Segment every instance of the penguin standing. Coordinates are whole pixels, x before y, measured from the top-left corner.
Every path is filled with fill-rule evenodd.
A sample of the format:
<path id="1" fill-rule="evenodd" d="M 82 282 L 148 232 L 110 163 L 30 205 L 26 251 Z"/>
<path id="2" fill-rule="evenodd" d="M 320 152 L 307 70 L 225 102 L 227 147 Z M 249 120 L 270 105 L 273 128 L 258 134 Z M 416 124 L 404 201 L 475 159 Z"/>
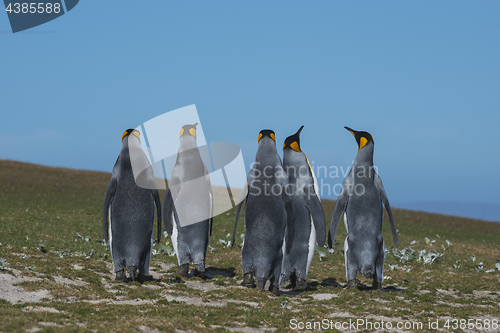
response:
<path id="1" fill-rule="evenodd" d="M 368 278 L 373 278 L 373 289 L 382 289 L 384 257 L 384 243 L 381 233 L 383 218 L 383 202 L 388 214 L 394 242 L 398 247 L 398 239 L 391 209 L 380 177 L 375 171 L 373 160 L 374 142 L 372 137 L 368 132 L 358 131 L 345 127 L 356 139 L 359 149 L 352 168 L 343 183 L 342 189 L 335 206 L 330 225 L 328 242 L 330 249 L 333 245 L 340 218 L 343 213 L 347 231 L 347 236 L 344 243 L 344 251 L 346 271 L 346 278 L 348 282 L 348 288 L 355 287 L 357 274 L 361 274 Z"/>
<path id="2" fill-rule="evenodd" d="M 285 141 L 283 147 L 283 167 L 287 173 L 288 179 L 287 195 L 289 196 L 290 204 L 287 208 L 287 214 L 291 219 L 294 225 L 295 235 L 293 240 L 293 244 L 289 253 L 284 253 L 281 276 L 281 285 L 290 279 L 292 286 L 300 288 L 306 286 L 306 280 L 315 249 L 315 242 L 319 247 L 323 247 L 326 237 L 326 231 L 324 214 L 319 197 L 316 179 L 307 157 L 300 149 L 300 134 L 304 126 L 302 126 L 295 134 L 288 137 Z"/>
<path id="3" fill-rule="evenodd" d="M 281 160 L 277 152 L 275 140 L 275 133 L 271 130 L 261 130 L 258 139 L 258 148 L 254 165 L 247 178 L 247 190 L 245 210 L 244 214 L 246 234 L 242 250 L 242 262 L 244 279 L 242 285 L 249 287 L 254 287 L 254 276 L 257 281 L 259 289 L 263 290 L 268 279 L 270 279 L 270 291 L 279 296 L 279 281 L 282 263 L 282 248 L 286 227 L 291 225 L 287 219 L 284 196 L 284 189 L 287 183 L 287 178 L 282 166 Z M 233 234 L 232 245 L 234 243 L 238 220 L 243 201 L 238 206 Z M 287 235 L 287 251 L 291 247 L 293 238 Z M 287 234 L 293 233 L 293 226 L 288 228 Z"/>
<path id="4" fill-rule="evenodd" d="M 178 274 L 182 276 L 187 276 L 189 271 L 189 263 L 193 262 L 195 266 L 195 275 L 203 276 L 209 239 L 209 228 L 211 232 L 213 217 L 213 195 L 208 171 L 202 160 L 196 141 L 196 125 L 184 125 L 180 131 L 180 145 L 170 181 L 164 200 L 163 215 L 165 228 L 168 234 L 172 237 L 172 241 L 178 260 L 179 267 Z"/>
<path id="5" fill-rule="evenodd" d="M 131 280 L 141 280 L 149 275 L 149 268 L 152 249 L 155 211 L 156 205 L 158 224 L 157 243 L 161 239 L 161 204 L 154 177 L 153 171 L 141 147 L 140 140 L 140 134 L 137 130 L 129 129 L 122 134 L 122 149 L 113 169 L 111 178 L 105 198 L 103 210 L 103 231 L 105 242 L 109 240 L 116 280 L 128 281 L 124 269 L 128 269 Z M 136 278 L 137 269 L 139 273 Z"/>

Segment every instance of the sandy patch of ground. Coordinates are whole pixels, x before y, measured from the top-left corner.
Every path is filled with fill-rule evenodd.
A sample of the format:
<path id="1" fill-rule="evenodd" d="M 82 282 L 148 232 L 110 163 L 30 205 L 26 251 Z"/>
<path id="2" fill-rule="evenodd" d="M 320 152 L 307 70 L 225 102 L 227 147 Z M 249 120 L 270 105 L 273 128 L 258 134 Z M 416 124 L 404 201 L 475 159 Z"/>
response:
<path id="1" fill-rule="evenodd" d="M 134 306 L 148 304 L 153 304 L 157 302 L 154 300 L 143 300 L 139 299 L 133 300 L 120 300 L 102 299 L 98 299 L 96 300 L 82 300 L 82 302 L 86 302 L 92 304 L 106 303 L 118 305 L 132 305 Z"/>
<path id="2" fill-rule="evenodd" d="M 54 280 L 56 284 L 63 284 L 77 286 L 82 286 L 89 285 L 89 283 L 81 280 L 82 279 L 74 280 L 58 276 L 54 276 Z"/>
<path id="3" fill-rule="evenodd" d="M 175 301 L 184 303 L 189 305 L 202 306 L 207 306 L 222 307 L 226 305 L 226 303 L 225 302 L 213 301 L 203 301 L 203 297 L 196 297 L 178 296 L 168 295 L 163 294 L 162 296 L 168 301 L 170 302 Z"/>
<path id="4" fill-rule="evenodd" d="M 157 329 L 153 329 L 149 328 L 148 327 L 143 325 L 144 326 L 139 326 L 137 329 L 139 333 L 159 333 L 161 332 Z"/>
<path id="5" fill-rule="evenodd" d="M 203 283 L 199 281 L 194 281 L 187 280 L 184 284 L 190 288 L 206 292 L 215 290 L 227 288 L 228 287 L 218 286 L 212 283 L 206 282 Z"/>
<path id="6" fill-rule="evenodd" d="M 320 294 L 315 294 L 311 296 L 314 300 L 320 301 L 325 300 L 330 300 L 330 299 L 338 297 L 338 295 L 336 294 L 322 293 Z"/>
<path id="7" fill-rule="evenodd" d="M 34 306 L 28 306 L 23 309 L 23 310 L 27 312 L 33 311 L 34 312 L 41 312 L 60 313 L 65 313 L 64 311 L 60 311 L 54 308 L 48 307 L 38 306 L 32 307 Z"/>
<path id="8" fill-rule="evenodd" d="M 272 332 L 276 330 L 276 328 L 272 328 L 264 327 L 260 328 L 244 327 L 240 327 L 238 328 L 227 328 L 228 331 L 233 332 L 253 333 L 259 333 Z"/>
<path id="9" fill-rule="evenodd" d="M 243 304 L 251 306 L 255 308 L 258 308 L 260 305 L 256 302 L 243 301 L 239 300 L 228 299 L 227 301 L 226 299 L 226 303 L 230 303 Z"/>
<path id="10" fill-rule="evenodd" d="M 32 302 L 40 302 L 44 298 L 51 298 L 49 291 L 43 289 L 35 291 L 27 291 L 23 288 L 15 285 L 23 282 L 34 281 L 40 281 L 43 279 L 36 277 L 29 277 L 20 275 L 21 271 L 15 270 L 11 270 L 16 276 L 6 273 L 0 275 L 0 298 L 10 302 L 10 303 L 14 304 Z"/>

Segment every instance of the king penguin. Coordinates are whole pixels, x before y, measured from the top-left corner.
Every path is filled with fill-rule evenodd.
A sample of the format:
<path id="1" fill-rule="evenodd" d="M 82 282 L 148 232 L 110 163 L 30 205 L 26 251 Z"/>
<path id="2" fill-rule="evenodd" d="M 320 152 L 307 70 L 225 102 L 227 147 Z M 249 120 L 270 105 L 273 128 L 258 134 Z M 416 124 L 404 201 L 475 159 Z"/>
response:
<path id="1" fill-rule="evenodd" d="M 211 233 L 213 218 L 213 197 L 211 184 L 208 171 L 201 157 L 196 140 L 196 130 L 197 122 L 193 125 L 186 125 L 181 128 L 179 136 L 180 140 L 180 145 L 170 181 L 164 200 L 163 215 L 165 229 L 172 238 L 172 242 L 177 256 L 179 267 L 178 274 L 187 278 L 189 270 L 189 263 L 193 262 L 195 266 L 194 274 L 203 277 L 205 272 L 206 256 L 209 239 L 209 228 Z"/>
<path id="2" fill-rule="evenodd" d="M 373 289 L 382 289 L 384 257 L 384 243 L 381 233 L 383 218 L 383 204 L 387 210 L 394 243 L 398 247 L 398 239 L 391 209 L 380 177 L 375 171 L 373 162 L 374 140 L 368 132 L 358 131 L 345 127 L 355 138 L 359 147 L 357 155 L 351 170 L 343 182 L 342 189 L 335 206 L 330 225 L 328 242 L 330 249 L 333 245 L 341 216 L 343 213 L 347 232 L 347 236 L 344 243 L 344 252 L 346 272 L 347 288 L 356 287 L 356 274 L 361 274 L 368 278 L 373 278 Z"/>
<path id="3" fill-rule="evenodd" d="M 315 250 L 315 242 L 320 248 L 324 245 L 326 237 L 326 231 L 324 214 L 319 197 L 318 188 L 316 179 L 307 157 L 301 150 L 300 145 L 300 134 L 304 126 L 302 126 L 296 133 L 285 139 L 283 146 L 283 166 L 288 177 L 288 184 L 286 192 L 289 197 L 290 203 L 287 207 L 287 215 L 291 218 L 295 230 L 293 244 L 289 253 L 284 253 L 281 276 L 281 285 L 290 279 L 292 286 L 301 288 L 306 286 L 306 280 L 311 263 Z M 286 240 L 284 246 L 286 246 Z"/>
<path id="4" fill-rule="evenodd" d="M 142 280 L 149 276 L 149 268 L 152 249 L 155 211 L 155 205 L 158 223 L 157 243 L 161 239 L 161 204 L 154 177 L 153 171 L 140 143 L 140 134 L 137 130 L 129 129 L 122 134 L 122 149 L 113 169 L 111 178 L 105 198 L 103 210 L 103 232 L 105 241 L 109 241 L 116 280 L 128 281 L 124 269 L 128 269 L 131 280 Z M 135 169 L 136 165 L 141 167 Z M 135 276 L 138 269 L 139 274 Z"/>
<path id="5" fill-rule="evenodd" d="M 270 280 L 269 290 L 275 295 L 279 295 L 279 284 L 282 262 L 282 247 L 286 228 L 289 235 L 293 230 L 293 226 L 287 228 L 291 223 L 287 220 L 285 190 L 287 178 L 282 166 L 281 160 L 276 149 L 275 134 L 272 130 L 262 130 L 258 137 L 258 148 L 255 162 L 247 178 L 247 192 L 244 216 L 246 233 L 242 250 L 242 265 L 244 278 L 242 285 L 250 288 L 254 287 L 254 276 L 257 281 L 260 290 L 264 290 L 266 282 Z M 238 205 L 232 242 L 234 244 L 236 230 L 240 213 L 244 200 Z M 288 235 L 289 244 L 288 251 L 293 239 Z"/>

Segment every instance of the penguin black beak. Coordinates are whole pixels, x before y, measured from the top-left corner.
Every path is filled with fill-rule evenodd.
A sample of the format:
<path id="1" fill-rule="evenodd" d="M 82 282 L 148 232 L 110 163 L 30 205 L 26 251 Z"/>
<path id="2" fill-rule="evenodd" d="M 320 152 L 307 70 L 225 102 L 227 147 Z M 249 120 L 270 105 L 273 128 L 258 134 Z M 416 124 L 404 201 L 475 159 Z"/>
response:
<path id="1" fill-rule="evenodd" d="M 296 133 L 296 135 L 300 137 L 300 134 L 302 130 L 304 127 L 304 125 L 302 125 Z"/>
<path id="2" fill-rule="evenodd" d="M 346 126 L 343 128 L 347 129 L 357 140 L 357 137 L 358 131 L 352 129 Z"/>
<path id="3" fill-rule="evenodd" d="M 199 124 L 197 123 L 196 122 L 195 124 L 191 126 L 195 127 Z"/>

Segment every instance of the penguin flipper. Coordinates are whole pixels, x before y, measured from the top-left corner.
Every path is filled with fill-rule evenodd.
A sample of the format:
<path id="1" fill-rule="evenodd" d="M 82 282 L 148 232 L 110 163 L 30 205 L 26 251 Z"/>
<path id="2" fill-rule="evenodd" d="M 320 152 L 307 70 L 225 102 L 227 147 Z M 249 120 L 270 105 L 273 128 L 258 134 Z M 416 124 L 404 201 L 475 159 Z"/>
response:
<path id="1" fill-rule="evenodd" d="M 103 214 L 102 227 L 103 225 L 103 234 L 105 242 L 108 242 L 109 238 L 108 230 L 109 214 L 109 207 L 111 204 L 117 185 L 117 179 L 112 177 L 110 181 L 104 201 Z"/>
<path id="2" fill-rule="evenodd" d="M 167 231 L 168 235 L 172 236 L 173 230 L 173 224 L 174 222 L 172 218 L 172 215 L 175 209 L 171 191 L 170 186 L 166 191 L 163 204 L 163 219 L 165 230 Z"/>
<path id="3" fill-rule="evenodd" d="M 375 184 L 379 192 L 382 201 L 388 214 L 390 224 L 394 242 L 396 247 L 399 245 L 397 233 L 394 220 L 393 217 L 391 208 L 381 179 L 379 175 L 375 172 Z"/>
<path id="4" fill-rule="evenodd" d="M 213 235 L 212 234 L 213 219 L 214 211 L 214 207 L 213 192 L 212 190 L 210 178 L 208 174 L 208 171 L 205 165 L 204 164 L 205 172 L 205 176 L 207 184 L 209 190 L 210 204 L 210 216 L 209 214 L 210 221 L 209 236 Z"/>
<path id="5" fill-rule="evenodd" d="M 316 232 L 316 242 L 319 247 L 323 247 L 326 239 L 326 224 L 325 220 L 324 213 L 320 200 L 316 193 L 309 192 L 308 197 L 306 200 L 306 205 L 312 217 L 314 225 Z"/>
<path id="6" fill-rule="evenodd" d="M 246 197 L 245 199 L 241 201 L 238 205 L 236 215 L 235 223 L 234 228 L 233 235 L 231 243 L 231 248 L 233 247 L 235 242 L 235 238 L 236 234 L 238 221 L 241 210 L 241 209 L 243 205 L 246 200 Z"/>
<path id="7" fill-rule="evenodd" d="M 160 197 L 157 189 L 152 189 L 151 192 L 155 202 L 157 218 L 157 243 L 159 243 L 161 239 L 161 231 L 162 225 L 161 227 L 162 217 L 162 213 Z"/>
<path id="8" fill-rule="evenodd" d="M 284 202 L 285 206 L 286 218 L 286 222 L 285 237 L 284 239 L 286 248 L 285 249 L 287 255 L 290 252 L 292 247 L 295 234 L 295 223 L 293 219 L 294 213 L 294 206 L 291 200 L 291 198 L 287 190 L 289 185 L 288 178 L 283 176 L 281 180 L 282 192 L 282 198 Z"/>
<path id="9" fill-rule="evenodd" d="M 237 230 L 237 226 L 239 217 L 243 203 L 245 202 L 249 193 L 249 187 L 252 183 L 254 179 L 254 169 L 252 169 L 248 174 L 246 183 L 243 189 L 237 209 L 234 228 L 233 235 L 231 243 L 231 249 L 234 245 L 236 232 Z"/>
<path id="10" fill-rule="evenodd" d="M 293 205 L 289 197 L 284 195 L 283 198 L 285 202 L 286 218 L 285 241 L 285 250 L 287 255 L 291 250 L 295 234 L 295 225 L 294 221 L 292 217 L 294 216 Z M 283 191 L 284 194 L 287 191 Z"/>
<path id="11" fill-rule="evenodd" d="M 340 219 L 342 215 L 346 209 L 348 203 L 350 187 L 352 186 L 351 172 L 344 180 L 341 192 L 337 200 L 332 216 L 329 229 L 329 233 L 328 244 L 329 248 L 333 247 Z"/>

